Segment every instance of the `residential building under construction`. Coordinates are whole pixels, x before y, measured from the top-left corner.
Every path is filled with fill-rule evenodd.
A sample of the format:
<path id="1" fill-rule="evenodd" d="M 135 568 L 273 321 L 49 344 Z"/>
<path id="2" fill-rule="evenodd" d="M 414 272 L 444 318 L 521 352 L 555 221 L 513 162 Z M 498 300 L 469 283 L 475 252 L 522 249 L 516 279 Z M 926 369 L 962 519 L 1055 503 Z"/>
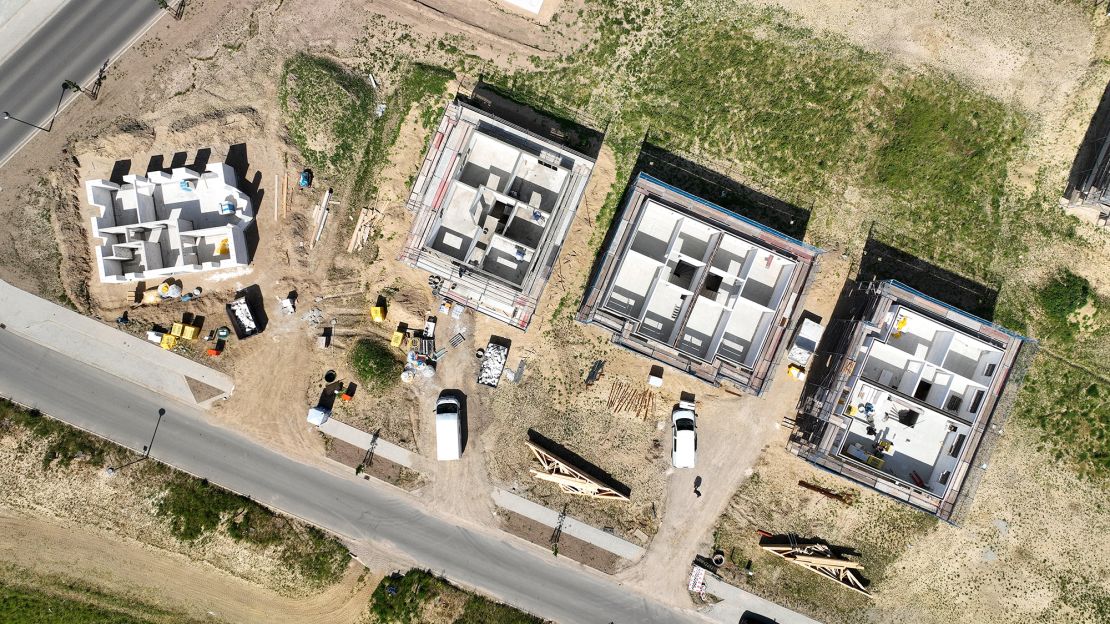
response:
<path id="1" fill-rule="evenodd" d="M 786 334 L 800 312 L 802 299 L 815 274 L 820 250 L 641 172 L 630 186 L 622 209 L 610 231 L 610 241 L 587 290 L 577 319 L 612 330 L 614 342 L 714 384 L 725 382 L 759 395 L 769 380 Z"/>
<path id="2" fill-rule="evenodd" d="M 400 259 L 408 265 L 431 273 L 433 285 L 441 296 L 522 329 L 526 329 L 562 246 L 593 168 L 594 160 L 457 100 L 449 105 L 433 136 L 407 205 L 416 214 L 410 235 Z"/>
<path id="3" fill-rule="evenodd" d="M 995 414 L 1019 353 L 1028 340 L 1004 328 L 943 303 L 895 281 L 864 282 L 852 295 L 861 302 L 854 317 L 833 320 L 841 333 L 838 342 L 832 347 L 826 374 L 803 404 L 803 415 L 789 445 L 792 451 L 817 465 L 950 521 L 970 472 L 986 468 L 976 457 L 985 434 L 1001 414 Z"/>

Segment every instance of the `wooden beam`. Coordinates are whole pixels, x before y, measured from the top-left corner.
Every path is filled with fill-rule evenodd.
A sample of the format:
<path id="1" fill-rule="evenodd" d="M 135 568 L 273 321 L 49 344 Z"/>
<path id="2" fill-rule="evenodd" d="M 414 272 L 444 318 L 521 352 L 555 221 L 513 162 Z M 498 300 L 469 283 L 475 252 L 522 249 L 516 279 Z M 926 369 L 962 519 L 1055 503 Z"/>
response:
<path id="1" fill-rule="evenodd" d="M 531 469 L 531 473 L 534 478 L 555 483 L 566 493 L 601 498 L 628 501 L 628 497 L 608 486 L 596 480 L 540 447 L 527 440 L 526 443 L 541 466 L 542 470 Z"/>
<path id="2" fill-rule="evenodd" d="M 808 555 L 787 555 L 787 557 L 797 561 L 825 567 L 840 568 L 863 569 L 863 565 L 857 562 L 847 560 L 843 559 L 820 557 Z"/>
<path id="3" fill-rule="evenodd" d="M 799 544 L 794 546 L 778 544 L 760 545 L 763 549 L 804 568 L 812 572 L 833 580 L 845 587 L 869 597 L 870 593 L 865 588 L 860 573 L 863 568 L 862 564 L 838 558 L 815 556 L 812 552 L 831 552 L 827 545 L 819 544 Z"/>

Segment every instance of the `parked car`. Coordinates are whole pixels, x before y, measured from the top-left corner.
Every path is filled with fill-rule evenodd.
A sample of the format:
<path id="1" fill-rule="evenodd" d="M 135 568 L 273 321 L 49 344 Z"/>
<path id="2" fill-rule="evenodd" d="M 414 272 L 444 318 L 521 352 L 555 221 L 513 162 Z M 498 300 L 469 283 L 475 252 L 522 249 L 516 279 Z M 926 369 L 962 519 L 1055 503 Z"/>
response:
<path id="1" fill-rule="evenodd" d="M 437 457 L 440 461 L 458 460 L 461 456 L 462 444 L 461 404 L 456 396 L 441 394 L 436 404 L 435 421 Z"/>
<path id="2" fill-rule="evenodd" d="M 672 412 L 672 432 L 673 436 L 672 451 L 672 465 L 676 468 L 693 468 L 695 464 L 697 445 L 696 420 L 695 407 L 694 403 L 687 401 L 680 401 Z"/>

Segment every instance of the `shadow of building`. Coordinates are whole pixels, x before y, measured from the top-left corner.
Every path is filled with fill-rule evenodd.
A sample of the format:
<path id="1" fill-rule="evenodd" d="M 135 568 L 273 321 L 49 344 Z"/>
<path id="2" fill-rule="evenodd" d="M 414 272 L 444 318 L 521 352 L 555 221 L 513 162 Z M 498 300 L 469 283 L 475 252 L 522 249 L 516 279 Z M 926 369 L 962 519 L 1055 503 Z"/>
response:
<path id="1" fill-rule="evenodd" d="M 458 98 L 467 104 L 497 117 L 541 138 L 557 143 L 592 159 L 597 159 L 605 133 L 549 111 L 539 110 L 528 104 L 518 101 L 497 86 L 480 81 L 469 95 L 458 94 Z"/>

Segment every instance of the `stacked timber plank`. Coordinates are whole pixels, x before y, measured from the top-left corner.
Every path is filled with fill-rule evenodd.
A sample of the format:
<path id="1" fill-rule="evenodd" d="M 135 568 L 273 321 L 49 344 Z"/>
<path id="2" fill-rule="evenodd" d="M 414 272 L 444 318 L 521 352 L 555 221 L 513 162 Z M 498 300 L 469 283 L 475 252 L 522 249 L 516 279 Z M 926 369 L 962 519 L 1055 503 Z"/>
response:
<path id="1" fill-rule="evenodd" d="M 630 413 L 645 420 L 654 412 L 655 404 L 655 394 L 650 388 L 643 390 L 634 387 L 633 385 L 621 382 L 613 382 L 607 403 L 607 407 L 613 414 Z"/>

